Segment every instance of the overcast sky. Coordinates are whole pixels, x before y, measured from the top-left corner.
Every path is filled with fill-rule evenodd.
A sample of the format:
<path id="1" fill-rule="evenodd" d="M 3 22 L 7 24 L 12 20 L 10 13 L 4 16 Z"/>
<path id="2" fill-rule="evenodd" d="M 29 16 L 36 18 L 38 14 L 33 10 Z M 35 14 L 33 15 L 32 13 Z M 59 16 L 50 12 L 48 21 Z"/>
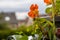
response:
<path id="1" fill-rule="evenodd" d="M 44 0 L 0 0 L 0 11 L 11 12 L 9 11 L 21 12 L 25 12 L 29 11 L 29 8 L 31 4 L 38 4 L 39 6 L 39 10 L 42 14 L 45 13 L 44 11 L 46 7 L 46 6 L 43 1 Z"/>
<path id="2" fill-rule="evenodd" d="M 39 12 L 42 14 L 45 14 L 45 11 L 46 5 L 45 5 L 43 0 L 0 0 L 0 12 L 4 11 L 5 12 L 16 12 L 16 18 L 18 19 L 22 19 L 22 20 L 26 18 L 27 17 L 27 13 L 29 10 L 30 5 L 33 4 L 38 4 L 39 8 Z M 22 18 L 22 16 L 23 16 L 23 17 Z"/>

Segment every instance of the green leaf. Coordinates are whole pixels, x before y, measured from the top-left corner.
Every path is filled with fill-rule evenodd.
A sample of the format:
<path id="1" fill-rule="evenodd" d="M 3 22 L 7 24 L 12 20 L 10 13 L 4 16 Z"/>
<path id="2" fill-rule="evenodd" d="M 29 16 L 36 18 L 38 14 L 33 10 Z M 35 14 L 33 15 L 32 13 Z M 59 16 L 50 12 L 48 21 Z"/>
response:
<path id="1" fill-rule="evenodd" d="M 43 25 L 44 29 L 48 24 L 47 22 Z"/>
<path id="2" fill-rule="evenodd" d="M 47 7 L 49 8 L 46 8 L 45 12 L 48 13 L 46 14 L 52 13 L 52 7 Z"/>
<path id="3" fill-rule="evenodd" d="M 53 23 L 52 22 L 47 20 L 47 21 L 51 27 L 53 27 Z"/>
<path id="4" fill-rule="evenodd" d="M 43 35 L 41 31 L 39 34 L 38 40 L 41 40 Z"/>

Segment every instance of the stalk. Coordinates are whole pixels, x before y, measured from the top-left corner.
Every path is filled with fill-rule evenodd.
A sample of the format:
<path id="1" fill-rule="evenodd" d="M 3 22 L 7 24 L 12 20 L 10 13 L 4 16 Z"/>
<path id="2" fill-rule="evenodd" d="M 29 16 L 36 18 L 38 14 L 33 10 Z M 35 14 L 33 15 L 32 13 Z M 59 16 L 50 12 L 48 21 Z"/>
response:
<path id="1" fill-rule="evenodd" d="M 55 2 L 56 1 L 52 0 L 52 11 L 53 21 L 53 25 L 55 28 L 55 19 L 56 9 Z"/>
<path id="2" fill-rule="evenodd" d="M 53 33 L 55 30 L 55 19 L 56 9 L 55 0 L 52 0 L 52 10 L 53 22 Z M 56 40 L 56 37 L 54 32 L 53 39 L 54 40 Z"/>

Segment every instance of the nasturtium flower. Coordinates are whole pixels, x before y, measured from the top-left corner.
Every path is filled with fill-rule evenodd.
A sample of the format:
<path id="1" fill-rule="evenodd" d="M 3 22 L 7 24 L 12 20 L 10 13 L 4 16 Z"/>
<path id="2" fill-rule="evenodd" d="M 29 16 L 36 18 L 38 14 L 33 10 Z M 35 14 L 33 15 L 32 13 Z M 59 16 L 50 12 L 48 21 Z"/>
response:
<path id="1" fill-rule="evenodd" d="M 33 11 L 36 9 L 38 9 L 38 5 L 37 4 L 33 4 L 30 6 L 30 10 Z"/>
<path id="2" fill-rule="evenodd" d="M 33 12 L 35 11 L 30 11 L 28 14 L 29 17 L 34 18 L 39 15 Z"/>
<path id="3" fill-rule="evenodd" d="M 45 3 L 48 5 L 52 4 L 52 0 L 44 0 L 44 4 Z"/>
<path id="4" fill-rule="evenodd" d="M 30 12 L 28 12 L 28 16 L 32 18 L 34 18 L 38 16 L 38 5 L 36 4 L 32 4 L 30 7 Z"/>
<path id="5" fill-rule="evenodd" d="M 35 9 L 35 5 L 33 3 L 30 7 L 30 10 L 34 11 L 33 10 Z"/>

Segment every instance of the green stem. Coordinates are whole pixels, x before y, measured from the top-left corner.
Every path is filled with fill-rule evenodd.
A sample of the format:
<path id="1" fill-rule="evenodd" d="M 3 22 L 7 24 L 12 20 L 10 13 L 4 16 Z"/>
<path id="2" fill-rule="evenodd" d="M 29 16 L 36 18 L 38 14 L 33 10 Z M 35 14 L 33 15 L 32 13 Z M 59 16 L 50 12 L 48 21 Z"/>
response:
<path id="1" fill-rule="evenodd" d="M 53 21 L 53 25 L 55 28 L 55 19 L 56 9 L 54 0 L 52 0 L 52 11 Z"/>
<path id="2" fill-rule="evenodd" d="M 56 9 L 55 0 L 52 0 L 52 10 L 53 22 L 53 32 L 56 30 L 54 29 L 55 27 L 55 19 Z M 53 39 L 54 40 L 56 40 L 55 34 L 54 32 Z"/>

